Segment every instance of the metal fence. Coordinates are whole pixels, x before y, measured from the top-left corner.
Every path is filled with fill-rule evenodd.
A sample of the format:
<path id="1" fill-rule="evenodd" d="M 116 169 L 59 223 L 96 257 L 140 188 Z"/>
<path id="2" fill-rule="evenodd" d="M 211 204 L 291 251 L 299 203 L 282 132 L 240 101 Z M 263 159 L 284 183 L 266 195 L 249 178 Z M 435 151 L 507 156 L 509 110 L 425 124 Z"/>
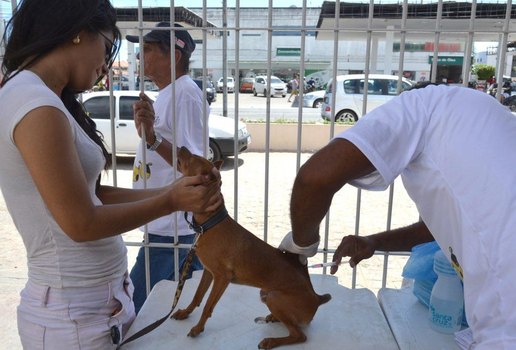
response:
<path id="1" fill-rule="evenodd" d="M 515 9 L 511 2 L 467 1 L 459 3 L 448 1 L 406 1 L 393 2 L 357 1 L 353 3 L 323 2 L 320 8 L 308 7 L 306 0 L 296 2 L 296 19 L 288 23 L 288 8 L 278 9 L 271 0 L 261 10 L 264 22 L 260 27 L 252 26 L 252 21 L 240 16 L 247 11 L 238 0 L 231 7 L 223 0 L 215 7 L 208 7 L 208 2 L 204 0 L 201 8 L 195 10 L 195 25 L 187 28 L 197 39 L 199 50 L 196 72 L 206 80 L 217 66 L 224 78 L 253 64 L 248 56 L 241 57 L 241 53 L 251 51 L 248 41 L 254 34 L 262 40 L 260 54 L 262 71 L 268 78 L 267 90 L 270 91 L 270 79 L 278 64 L 276 35 L 280 32 L 291 39 L 290 46 L 295 48 L 297 62 L 288 68 L 304 77 L 311 58 L 315 53 L 306 44 L 325 36 L 331 48 L 327 69 L 334 82 L 340 73 L 350 71 L 347 61 L 340 54 L 349 39 L 359 43 L 363 49 L 360 70 L 367 80 L 370 74 L 378 72 L 380 65 L 396 73 L 399 79 L 398 92 L 401 91 L 401 80 L 410 63 L 407 58 L 413 59 L 412 42 L 429 41 L 434 44 L 430 56 L 439 57 L 442 53 L 442 43 L 458 43 L 463 60 L 460 83 L 467 87 L 471 77 L 471 58 L 477 41 L 493 41 L 497 43 L 497 81 L 502 81 L 507 64 L 507 43 L 513 40 Z M 345 231 L 358 235 L 371 234 L 376 230 L 389 229 L 403 222 L 419 220 L 412 206 L 408 212 L 395 206 L 403 192 L 398 190 L 398 182 L 378 197 L 360 190 L 344 189 L 335 196 L 334 203 L 345 203 L 331 209 L 321 227 L 321 242 L 319 260 L 328 261 Z M 276 199 L 271 184 L 279 175 L 271 167 L 270 141 L 273 109 L 269 95 L 264 107 L 266 144 L 260 157 L 263 170 L 262 184 L 252 184 L 263 189 L 260 201 L 263 205 L 260 231 L 248 228 L 268 242 L 275 243 L 287 230 L 271 233 L 277 226 L 286 227 L 275 222 L 271 226 L 271 202 Z M 244 225 L 248 215 L 241 194 L 245 189 L 237 154 L 233 163 L 233 184 L 232 217 Z M 122 31 L 137 31 L 142 37 L 159 19 L 146 22 L 144 12 L 145 1 L 139 0 L 137 4 L 137 21 L 120 23 Z M 222 95 L 222 112 L 225 116 L 230 108 L 234 113 L 235 136 L 237 134 L 240 111 L 246 108 L 236 86 L 232 104 L 225 89 Z M 300 102 L 297 109 L 297 150 L 291 156 L 296 158 L 292 165 L 295 174 L 307 157 L 301 150 L 304 108 Z M 388 286 L 389 261 L 393 256 L 406 255 L 398 252 L 377 252 L 381 265 L 381 287 Z M 349 281 L 340 282 L 353 288 L 363 285 L 359 280 L 362 275 L 354 268 Z M 331 120 L 328 124 L 328 141 L 335 135 L 335 99 L 333 99 Z M 160 15 L 161 20 L 177 21 L 174 0 L 171 7 Z M 435 82 L 438 78 L 439 59 L 433 59 L 428 80 Z M 383 227 L 371 226 L 368 222 L 372 214 L 385 219 Z M 383 212 L 369 213 L 367 205 L 382 201 Z M 347 228 L 337 227 L 331 223 L 344 216 L 348 219 Z M 368 99 L 368 84 L 364 85 L 362 109 L 365 113 Z M 282 214 L 284 222 L 289 220 L 288 205 Z M 385 52 L 378 52 L 378 42 L 389 42 L 383 47 Z M 130 247 L 143 245 L 139 241 L 126 241 Z M 182 245 L 168 245 L 178 249 L 189 249 Z M 144 81 L 145 72 L 140 69 L 140 81 Z M 310 16 L 318 12 L 317 24 Z M 303 99 L 304 91 L 300 88 L 299 101 Z M 145 237 L 143 246 L 152 246 Z M 172 76 L 175 76 L 175 65 L 172 61 Z M 174 33 L 178 28 L 167 28 Z M 288 203 L 289 198 L 283 198 L 284 203 Z M 118 177 L 114 171 L 114 183 Z M 292 182 L 283 185 L 292 187 Z M 173 158 L 175 163 L 176 155 L 174 150 Z M 176 270 L 179 265 L 176 258 Z"/>

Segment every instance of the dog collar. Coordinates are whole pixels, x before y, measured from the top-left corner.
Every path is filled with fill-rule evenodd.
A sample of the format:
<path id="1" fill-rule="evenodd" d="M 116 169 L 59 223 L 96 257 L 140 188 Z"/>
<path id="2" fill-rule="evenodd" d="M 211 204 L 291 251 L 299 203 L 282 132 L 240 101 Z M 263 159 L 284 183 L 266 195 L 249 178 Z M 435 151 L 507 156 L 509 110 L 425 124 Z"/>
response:
<path id="1" fill-rule="evenodd" d="M 224 205 L 222 208 L 218 211 L 206 221 L 202 224 L 198 224 L 195 220 L 193 216 L 191 223 L 188 219 L 188 213 L 186 212 L 184 213 L 184 217 L 189 226 L 190 229 L 199 234 L 201 234 L 215 226 L 225 219 L 229 215 Z"/>

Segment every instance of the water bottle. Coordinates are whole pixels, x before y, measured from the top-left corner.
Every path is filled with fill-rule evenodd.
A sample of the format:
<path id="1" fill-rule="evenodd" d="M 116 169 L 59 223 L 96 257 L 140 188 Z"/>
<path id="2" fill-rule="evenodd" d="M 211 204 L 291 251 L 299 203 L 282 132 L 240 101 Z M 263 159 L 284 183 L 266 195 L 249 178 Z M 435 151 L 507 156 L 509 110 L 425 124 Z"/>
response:
<path id="1" fill-rule="evenodd" d="M 450 334 L 460 330 L 461 326 L 464 309 L 464 304 L 463 287 L 460 279 L 442 251 L 440 250 L 434 255 L 434 270 L 439 277 L 433 287 L 430 299 L 429 310 L 429 319 L 431 327 L 438 332 Z"/>

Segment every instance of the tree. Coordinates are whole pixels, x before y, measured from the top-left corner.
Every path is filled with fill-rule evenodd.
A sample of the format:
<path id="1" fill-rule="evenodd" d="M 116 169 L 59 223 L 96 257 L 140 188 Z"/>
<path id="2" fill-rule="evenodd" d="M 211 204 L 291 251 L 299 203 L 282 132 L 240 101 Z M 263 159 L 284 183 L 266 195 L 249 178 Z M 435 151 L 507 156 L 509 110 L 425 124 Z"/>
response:
<path id="1" fill-rule="evenodd" d="M 486 64 L 476 64 L 472 66 L 472 73 L 476 75 L 479 81 L 480 80 L 486 80 L 495 75 L 496 68 L 493 66 Z"/>

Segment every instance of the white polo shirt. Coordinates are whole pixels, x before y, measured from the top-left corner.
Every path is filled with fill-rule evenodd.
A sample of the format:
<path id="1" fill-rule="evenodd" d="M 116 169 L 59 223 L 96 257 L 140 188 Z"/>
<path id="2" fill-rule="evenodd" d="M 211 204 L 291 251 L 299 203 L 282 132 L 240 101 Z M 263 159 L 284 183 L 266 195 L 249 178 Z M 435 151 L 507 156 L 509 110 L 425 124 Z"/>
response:
<path id="1" fill-rule="evenodd" d="M 172 102 L 172 84 L 162 89 L 153 105 L 155 116 L 154 129 L 165 139 L 179 147 L 185 146 L 194 154 L 202 156 L 204 142 L 208 143 L 208 127 L 204 135 L 203 93 L 188 75 L 184 75 L 175 80 L 175 111 Z M 175 175 L 173 168 L 156 151 L 146 151 L 146 165 L 144 165 L 141 141 L 135 158 L 133 174 L 133 188 L 138 189 L 144 188 L 143 174 L 147 174 L 146 184 L 147 188 L 156 188 L 168 185 L 183 175 L 178 170 Z M 183 217 L 184 213 L 178 211 L 148 223 L 148 233 L 165 236 L 173 236 L 177 226 L 178 235 L 195 234 L 188 226 Z M 176 115 L 175 126 L 172 119 L 174 115 Z M 209 116 L 209 108 L 206 102 L 207 114 Z"/>
<path id="2" fill-rule="evenodd" d="M 507 349 L 516 347 L 516 294 L 513 289 L 516 278 L 516 179 L 516 117 L 504 106 L 487 94 L 463 87 L 431 86 L 423 89 L 406 92 L 361 118 L 355 126 L 337 136 L 347 139 L 358 147 L 376 167 L 376 172 L 350 183 L 358 187 L 374 190 L 383 190 L 400 174 L 408 193 L 415 203 L 423 220 L 449 259 L 453 253 L 464 273 L 465 306 L 469 324 L 473 331 L 477 349 Z"/>

